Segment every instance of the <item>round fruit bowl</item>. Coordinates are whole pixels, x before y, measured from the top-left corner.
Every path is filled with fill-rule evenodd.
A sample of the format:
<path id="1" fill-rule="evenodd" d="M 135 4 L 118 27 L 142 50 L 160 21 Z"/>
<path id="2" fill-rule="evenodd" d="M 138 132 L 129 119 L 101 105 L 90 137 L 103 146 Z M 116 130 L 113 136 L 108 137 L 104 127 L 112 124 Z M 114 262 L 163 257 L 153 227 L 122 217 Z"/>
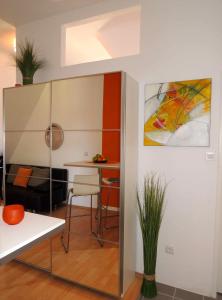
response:
<path id="1" fill-rule="evenodd" d="M 103 160 L 93 160 L 94 163 L 105 163 L 109 160 L 105 159 Z"/>
<path id="2" fill-rule="evenodd" d="M 5 222 L 10 225 L 15 225 L 19 223 L 23 220 L 24 216 L 24 208 L 23 206 L 18 204 L 13 204 L 15 205 L 8 205 L 4 206 L 3 211 L 2 217 L 3 217 L 4 222 Z"/>
<path id="3" fill-rule="evenodd" d="M 97 153 L 92 159 L 93 162 L 96 163 L 106 163 L 108 161 L 107 156 L 106 158 L 103 154 Z"/>

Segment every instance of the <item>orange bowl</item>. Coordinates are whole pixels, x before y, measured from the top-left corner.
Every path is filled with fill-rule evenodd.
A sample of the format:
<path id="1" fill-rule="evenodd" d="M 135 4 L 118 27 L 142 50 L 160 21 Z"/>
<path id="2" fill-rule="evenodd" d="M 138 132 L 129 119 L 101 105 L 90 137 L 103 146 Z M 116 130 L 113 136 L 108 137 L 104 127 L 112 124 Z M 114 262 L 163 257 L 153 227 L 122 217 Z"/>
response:
<path id="1" fill-rule="evenodd" d="M 19 223 L 23 220 L 24 216 L 24 207 L 22 205 L 16 204 L 14 205 L 8 205 L 4 206 L 3 211 L 3 216 L 2 214 L 3 219 L 6 223 L 10 225 L 14 225 Z"/>

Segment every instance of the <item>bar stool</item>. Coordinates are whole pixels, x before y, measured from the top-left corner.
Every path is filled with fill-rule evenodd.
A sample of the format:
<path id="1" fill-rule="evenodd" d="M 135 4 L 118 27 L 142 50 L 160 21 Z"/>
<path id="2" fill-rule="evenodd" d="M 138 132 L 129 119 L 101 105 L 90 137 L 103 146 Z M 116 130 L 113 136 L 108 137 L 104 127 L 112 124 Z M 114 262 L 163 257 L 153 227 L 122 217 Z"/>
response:
<path id="1" fill-rule="evenodd" d="M 104 224 L 104 228 L 106 229 L 115 228 L 119 226 L 107 226 L 107 219 L 110 218 L 115 217 L 119 217 L 119 211 L 117 214 L 113 214 L 109 215 L 108 212 L 110 203 L 110 199 L 112 188 L 112 187 L 114 184 L 118 184 L 120 183 L 120 179 L 118 178 L 114 178 L 110 177 L 112 178 L 102 178 L 102 182 L 107 185 L 109 186 L 109 191 L 107 197 L 106 205 L 103 205 L 103 207 L 105 211 L 105 215 L 102 217 L 105 219 Z"/>
<path id="2" fill-rule="evenodd" d="M 64 240 L 64 231 L 62 232 L 61 241 L 62 239 L 62 244 L 66 253 L 69 251 L 70 238 L 71 218 L 76 217 L 81 217 L 90 216 L 90 229 L 93 234 L 92 223 L 92 212 L 93 208 L 92 205 L 93 195 L 99 196 L 98 195 L 100 192 L 99 179 L 99 175 L 95 174 L 97 175 L 76 175 L 74 176 L 74 180 L 73 187 L 69 189 L 67 197 L 66 208 L 66 212 L 65 219 L 67 223 L 68 221 L 68 234 L 67 245 L 65 245 Z M 88 214 L 72 215 L 72 207 L 73 199 L 74 197 L 78 197 L 80 196 L 90 196 L 90 214 Z"/>

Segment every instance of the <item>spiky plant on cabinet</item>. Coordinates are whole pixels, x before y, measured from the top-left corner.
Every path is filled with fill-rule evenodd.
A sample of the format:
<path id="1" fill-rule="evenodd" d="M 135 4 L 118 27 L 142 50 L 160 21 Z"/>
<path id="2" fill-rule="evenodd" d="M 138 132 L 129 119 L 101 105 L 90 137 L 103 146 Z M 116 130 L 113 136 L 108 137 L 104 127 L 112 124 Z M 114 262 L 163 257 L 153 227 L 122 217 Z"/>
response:
<path id="1" fill-rule="evenodd" d="M 15 56 L 15 60 L 17 68 L 21 71 L 23 78 L 23 83 L 24 85 L 33 83 L 33 78 L 36 71 L 44 67 L 46 63 L 45 60 L 39 58 L 34 48 L 34 44 L 31 42 L 27 40 L 24 41 L 26 42 L 19 44 L 18 43 L 17 52 Z"/>

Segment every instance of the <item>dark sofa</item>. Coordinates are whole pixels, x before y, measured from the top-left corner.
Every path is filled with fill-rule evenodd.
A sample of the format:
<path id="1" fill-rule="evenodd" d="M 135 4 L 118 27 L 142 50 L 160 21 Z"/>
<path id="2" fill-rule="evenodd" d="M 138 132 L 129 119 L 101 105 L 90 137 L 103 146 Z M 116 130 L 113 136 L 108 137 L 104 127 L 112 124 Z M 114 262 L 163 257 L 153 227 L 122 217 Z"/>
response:
<path id="1" fill-rule="evenodd" d="M 7 205 L 12 204 L 20 204 L 24 205 L 25 209 L 31 210 L 37 212 L 42 212 L 50 210 L 50 180 L 48 179 L 43 183 L 37 186 L 33 187 L 28 185 L 27 188 L 22 187 L 13 185 L 13 183 L 7 183 L 7 177 L 12 175 L 8 175 L 10 168 L 11 164 L 7 164 L 6 167 L 5 193 L 6 203 Z M 55 168 L 51 168 L 52 180 L 51 179 L 52 191 L 52 209 L 66 200 L 68 182 L 67 184 L 68 176 L 68 170 L 66 169 Z M 45 168 L 50 169 L 47 167 L 21 165 L 24 167 L 29 167 Z"/>

